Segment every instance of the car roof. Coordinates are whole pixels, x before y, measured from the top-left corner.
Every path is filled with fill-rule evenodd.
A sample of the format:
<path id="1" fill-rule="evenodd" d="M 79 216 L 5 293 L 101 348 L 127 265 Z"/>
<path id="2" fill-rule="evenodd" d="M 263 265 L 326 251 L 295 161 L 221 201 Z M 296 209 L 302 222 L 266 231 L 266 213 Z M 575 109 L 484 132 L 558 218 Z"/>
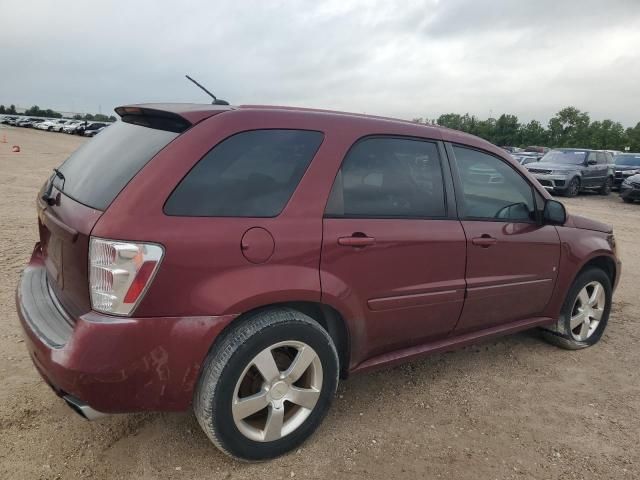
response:
<path id="1" fill-rule="evenodd" d="M 273 114 L 279 117 L 286 116 L 297 117 L 301 116 L 317 118 L 320 124 L 334 120 L 344 121 L 349 120 L 366 126 L 372 133 L 387 134 L 391 131 L 395 134 L 432 138 L 454 143 L 458 143 L 489 151 L 503 158 L 509 158 L 508 152 L 479 137 L 438 125 L 420 123 L 394 118 L 361 113 L 299 107 L 271 105 L 222 105 L 183 103 L 148 103 L 146 104 L 134 104 L 119 106 L 115 110 L 118 115 L 126 114 L 126 109 L 141 109 L 150 111 L 165 112 L 180 116 L 191 124 L 195 124 L 212 116 L 227 111 L 249 112 L 254 111 L 263 114 Z"/>

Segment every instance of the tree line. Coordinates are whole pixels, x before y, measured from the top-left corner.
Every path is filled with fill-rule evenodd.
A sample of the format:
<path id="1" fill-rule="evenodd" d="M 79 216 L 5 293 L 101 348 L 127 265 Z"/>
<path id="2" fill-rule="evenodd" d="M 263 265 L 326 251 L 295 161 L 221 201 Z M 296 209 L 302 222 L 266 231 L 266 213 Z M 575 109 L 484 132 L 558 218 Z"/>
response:
<path id="1" fill-rule="evenodd" d="M 23 115 L 31 117 L 61 118 L 64 116 L 60 113 L 49 109 L 41 109 L 39 106 L 35 105 L 25 111 Z M 99 114 L 87 114 L 83 115 L 77 114 L 71 117 L 76 120 L 98 121 L 107 122 L 112 121 L 110 122 L 116 121 L 116 117 L 112 115 L 110 116 Z M 16 107 L 13 104 L 8 107 L 0 104 L 0 114 L 10 114 L 17 115 Z"/>
<path id="2" fill-rule="evenodd" d="M 598 121 L 591 121 L 589 114 L 574 107 L 565 107 L 550 119 L 546 127 L 540 121 L 532 120 L 527 123 L 521 123 L 516 115 L 502 114 L 498 118 L 478 119 L 475 115 L 450 113 L 444 114 L 433 120 L 418 118 L 413 120 L 419 123 L 433 123 L 475 135 L 501 146 L 517 146 L 521 147 L 532 146 L 567 147 L 600 149 L 623 150 L 627 147 L 633 152 L 640 152 L 640 122 L 634 127 L 624 128 L 622 124 L 609 119 Z"/>

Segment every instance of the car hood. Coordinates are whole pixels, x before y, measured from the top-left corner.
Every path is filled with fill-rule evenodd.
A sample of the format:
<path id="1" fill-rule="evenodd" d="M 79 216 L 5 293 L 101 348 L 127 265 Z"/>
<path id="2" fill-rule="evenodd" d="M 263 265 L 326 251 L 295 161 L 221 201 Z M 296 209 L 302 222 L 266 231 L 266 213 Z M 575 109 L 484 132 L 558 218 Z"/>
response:
<path id="1" fill-rule="evenodd" d="M 577 215 L 572 214 L 568 214 L 565 226 L 570 227 L 601 232 L 606 233 L 612 233 L 613 231 L 612 226 L 589 218 Z"/>
<path id="2" fill-rule="evenodd" d="M 583 166 L 578 164 L 565 164 L 546 162 L 541 162 L 539 161 L 534 164 L 530 164 L 526 165 L 526 168 L 543 169 L 561 171 L 572 171 L 579 170 Z"/>
<path id="3" fill-rule="evenodd" d="M 640 166 L 624 165 L 616 165 L 615 168 L 616 171 L 621 171 L 636 170 L 640 170 Z"/>
<path id="4" fill-rule="evenodd" d="M 635 174 L 626 178 L 626 180 L 631 182 L 640 183 L 640 174 Z"/>

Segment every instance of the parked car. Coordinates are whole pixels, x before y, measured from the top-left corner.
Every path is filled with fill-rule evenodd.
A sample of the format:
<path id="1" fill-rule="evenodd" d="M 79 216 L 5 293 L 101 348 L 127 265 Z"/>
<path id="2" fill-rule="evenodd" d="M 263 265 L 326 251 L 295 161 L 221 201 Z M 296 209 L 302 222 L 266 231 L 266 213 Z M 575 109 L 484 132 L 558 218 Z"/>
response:
<path id="1" fill-rule="evenodd" d="M 640 200 L 640 174 L 636 174 L 625 178 L 620 187 L 620 195 L 624 202 L 631 203 L 637 200 Z"/>
<path id="2" fill-rule="evenodd" d="M 66 133 L 73 134 L 78 127 L 83 126 L 84 126 L 85 121 L 75 120 L 68 123 L 62 127 L 62 132 Z"/>
<path id="3" fill-rule="evenodd" d="M 550 151 L 550 148 L 541 146 L 529 146 L 524 149 L 525 152 L 530 152 L 539 153 L 544 155 Z"/>
<path id="4" fill-rule="evenodd" d="M 102 122 L 81 122 L 73 131 L 72 133 L 79 135 L 84 135 L 85 131 L 88 130 L 95 130 L 102 127 L 106 126 L 106 124 Z"/>
<path id="5" fill-rule="evenodd" d="M 538 162 L 542 158 L 543 154 L 535 152 L 520 152 L 516 153 L 512 153 L 513 158 L 522 165 L 525 165 L 531 163 Z"/>
<path id="6" fill-rule="evenodd" d="M 45 381 L 77 412 L 89 419 L 110 412 L 186 410 L 191 407 L 208 437 L 227 454 L 249 460 L 269 459 L 297 447 L 318 427 L 332 402 L 339 378 L 462 346 L 488 337 L 543 326 L 544 337 L 568 350 L 595 345 L 605 331 L 620 267 L 611 226 L 571 214 L 503 150 L 477 137 L 440 127 L 371 116 L 281 107 L 160 104 L 117 107 L 121 119 L 74 153 L 53 174 L 38 194 L 39 241 L 21 278 L 16 299 L 27 350 Z"/>
<path id="7" fill-rule="evenodd" d="M 84 129 L 83 135 L 88 137 L 92 137 L 96 135 L 106 128 L 108 126 L 105 124 L 95 123 L 88 126 L 88 127 Z"/>
<path id="8" fill-rule="evenodd" d="M 48 131 L 52 131 L 53 127 L 58 123 L 58 119 L 44 119 L 44 120 L 34 125 L 34 129 L 35 128 Z"/>
<path id="9" fill-rule="evenodd" d="M 623 181 L 628 177 L 636 174 L 640 174 L 640 153 L 622 153 L 613 157 L 615 168 L 614 188 L 619 188 Z"/>
<path id="10" fill-rule="evenodd" d="M 15 117 L 10 117 L 10 118 L 7 122 L 7 124 L 13 126 L 17 126 L 17 123 L 23 119 L 25 117 L 17 116 L 13 116 Z"/>
<path id="11" fill-rule="evenodd" d="M 597 190 L 603 195 L 609 195 L 614 181 L 614 175 L 613 160 L 607 152 L 584 149 L 574 149 L 564 148 L 552 150 L 546 154 L 536 163 L 526 165 L 527 169 L 540 183 L 546 189 L 552 192 L 563 194 L 570 197 L 576 196 L 580 191 L 589 190 Z"/>
<path id="12" fill-rule="evenodd" d="M 13 121 L 18 118 L 15 116 L 9 115 L 5 115 L 0 119 L 0 123 L 4 124 L 8 124 L 12 121 Z"/>
<path id="13" fill-rule="evenodd" d="M 46 119 L 42 118 L 35 117 L 32 117 L 28 118 L 23 118 L 19 120 L 16 122 L 16 126 L 23 127 L 33 127 L 37 124 L 42 122 Z"/>
<path id="14" fill-rule="evenodd" d="M 508 152 L 512 154 L 522 151 L 522 149 L 517 147 L 511 146 L 503 146 L 499 147 L 501 148 Z"/>

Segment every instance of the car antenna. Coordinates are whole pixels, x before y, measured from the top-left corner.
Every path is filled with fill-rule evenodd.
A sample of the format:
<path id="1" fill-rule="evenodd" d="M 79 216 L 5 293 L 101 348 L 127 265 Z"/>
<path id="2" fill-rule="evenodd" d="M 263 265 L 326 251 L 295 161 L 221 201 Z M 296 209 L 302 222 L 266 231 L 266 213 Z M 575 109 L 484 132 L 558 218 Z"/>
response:
<path id="1" fill-rule="evenodd" d="M 215 105 L 229 105 L 229 104 L 226 100 L 219 99 L 202 85 L 188 75 L 184 76 L 214 99 L 213 100 L 212 104 Z"/>

